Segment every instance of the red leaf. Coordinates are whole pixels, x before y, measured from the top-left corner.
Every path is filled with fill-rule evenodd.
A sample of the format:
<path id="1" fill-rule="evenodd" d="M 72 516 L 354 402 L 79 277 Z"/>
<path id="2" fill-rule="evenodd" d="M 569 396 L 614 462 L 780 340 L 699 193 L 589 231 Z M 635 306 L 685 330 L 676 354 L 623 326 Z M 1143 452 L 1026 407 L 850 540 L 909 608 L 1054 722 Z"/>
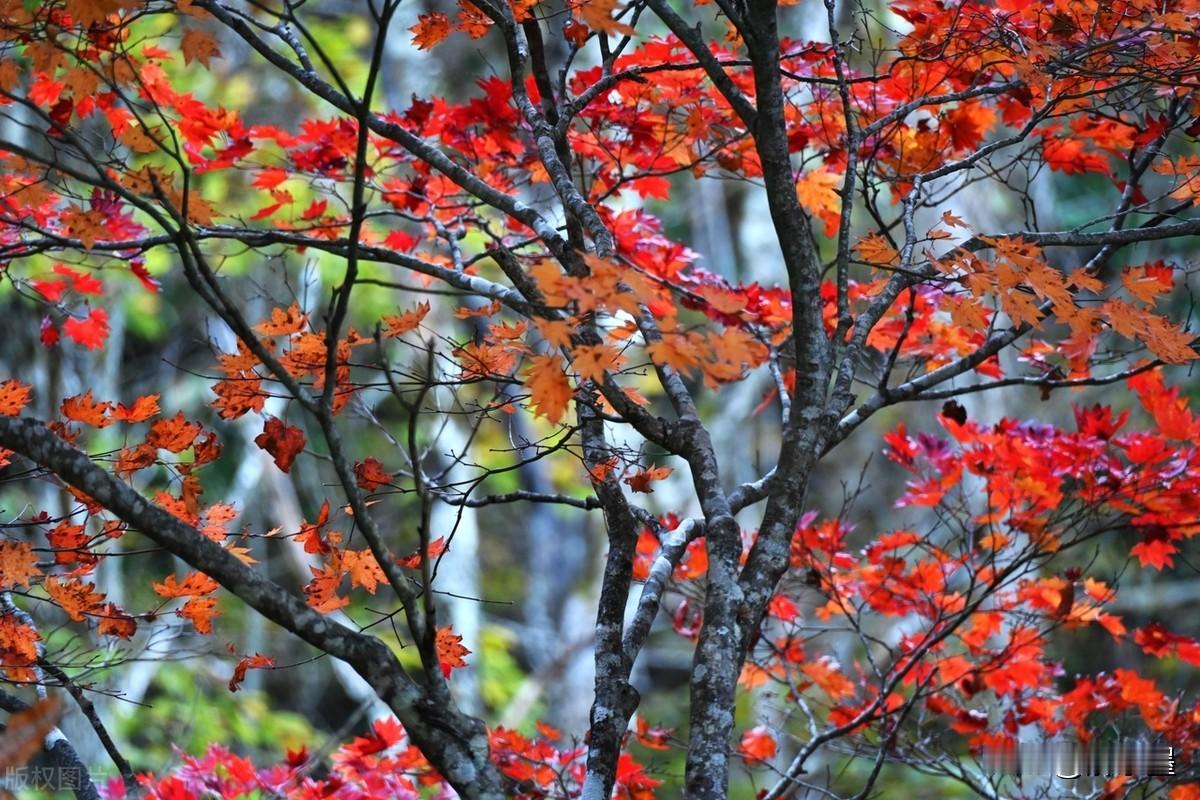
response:
<path id="1" fill-rule="evenodd" d="M 371 456 L 363 461 L 355 464 L 354 470 L 358 486 L 368 491 L 372 491 L 380 486 L 389 484 L 393 475 L 385 470 L 381 462 Z"/>
<path id="2" fill-rule="evenodd" d="M 88 349 L 97 349 L 102 346 L 109 333 L 108 324 L 108 316 L 104 308 L 93 308 L 86 319 L 80 320 L 73 317 L 68 318 L 63 325 L 63 332 L 76 343 Z"/>
<path id="3" fill-rule="evenodd" d="M 744 732 L 737 749 L 747 763 L 761 763 L 774 757 L 777 751 L 777 743 L 771 732 L 764 726 L 758 726 Z"/>
<path id="4" fill-rule="evenodd" d="M 155 293 L 159 292 L 161 288 L 161 282 L 156 278 L 149 274 L 143 262 L 139 260 L 133 260 L 129 262 L 130 269 L 139 280 L 147 291 Z"/>
<path id="5" fill-rule="evenodd" d="M 229 682 L 229 689 L 232 693 L 238 691 L 242 683 L 245 679 L 247 670 L 252 668 L 257 669 L 270 668 L 275 666 L 275 660 L 271 657 L 259 654 L 253 656 L 243 657 L 235 667 L 234 673 Z"/>
<path id="6" fill-rule="evenodd" d="M 304 435 L 300 428 L 289 425 L 274 417 L 269 417 L 265 423 L 263 432 L 256 437 L 254 441 L 262 449 L 270 454 L 279 468 L 284 472 L 288 472 L 297 454 L 303 450 L 306 442 Z"/>
<path id="7" fill-rule="evenodd" d="M 418 22 L 409 29 L 413 36 L 413 43 L 419 50 L 427 50 L 433 48 L 448 36 L 452 31 L 450 20 L 446 14 L 439 12 L 434 12 L 420 15 Z"/>
<path id="8" fill-rule="evenodd" d="M 40 339 L 44 347 L 51 347 L 57 344 L 60 339 L 60 333 L 58 328 L 54 324 L 50 317 L 45 315 L 40 324 Z"/>
<path id="9" fill-rule="evenodd" d="M 472 652 L 461 644 L 462 637 L 454 634 L 450 625 L 438 628 L 436 635 L 436 648 L 443 675 L 448 678 L 453 669 L 468 666 L 463 657 Z"/>
<path id="10" fill-rule="evenodd" d="M 1131 548 L 1130 553 L 1138 558 L 1143 567 L 1150 566 L 1160 571 L 1165 567 L 1173 566 L 1173 555 L 1178 552 L 1178 549 L 1166 534 L 1161 534 L 1156 530 L 1152 530 L 1143 540 Z"/>
<path id="11" fill-rule="evenodd" d="M 644 470 L 640 470 L 624 478 L 624 482 L 629 485 L 632 491 L 644 493 L 653 493 L 654 489 L 650 487 L 650 482 L 664 479 L 671 474 L 672 469 L 668 467 L 654 467 Z"/>

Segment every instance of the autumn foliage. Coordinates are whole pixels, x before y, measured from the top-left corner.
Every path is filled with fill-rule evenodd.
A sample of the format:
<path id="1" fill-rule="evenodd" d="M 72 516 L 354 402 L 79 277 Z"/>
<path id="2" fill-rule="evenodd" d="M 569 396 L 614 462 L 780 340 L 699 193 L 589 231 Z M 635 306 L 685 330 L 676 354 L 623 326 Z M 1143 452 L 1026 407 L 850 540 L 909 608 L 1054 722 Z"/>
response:
<path id="1" fill-rule="evenodd" d="M 1200 526 L 1200 424 L 1185 381 L 1196 358 L 1191 264 L 1179 244 L 1200 233 L 1199 3 L 1183 0 L 841 3 L 462 0 L 411 13 L 397 0 L 374 0 L 356 8 L 214 0 L 0 1 L 0 270 L 6 303 L 34 314 L 39 357 L 87 362 L 162 344 L 116 337 L 126 307 L 201 309 L 217 332 L 196 370 L 203 404 L 166 385 L 151 392 L 35 380 L 10 350 L 0 372 L 0 482 L 7 498 L 0 540 L 0 672 L 10 727 L 42 739 L 47 725 L 17 696 L 35 687 L 87 698 L 55 630 L 64 626 L 95 652 L 123 652 L 170 623 L 224 645 L 226 617 L 258 612 L 316 654 L 346 661 L 392 713 L 329 752 L 288 751 L 276 765 L 255 764 L 219 742 L 162 774 L 138 773 L 113 752 L 120 777 L 86 795 L 351 797 L 722 798 L 737 790 L 779 799 L 814 781 L 829 796 L 867 797 L 888 768 L 908 766 L 982 797 L 998 796 L 970 757 L 1005 742 L 1126 727 L 1170 745 L 1185 766 L 1200 745 L 1200 702 L 1171 685 L 1159 661 L 1200 668 L 1200 643 L 1183 617 L 1135 618 L 1117 608 L 1123 582 L 1151 584 L 1184 568 Z M 462 593 L 446 577 L 462 513 L 488 517 L 509 504 L 552 504 L 584 534 L 590 513 L 605 563 L 593 586 L 595 690 L 588 730 L 504 725 L 468 714 L 462 679 L 482 656 L 445 611 Z M 757 271 L 723 274 L 680 230 L 678 210 L 711 181 L 752 194 L 770 240 Z M 262 450 L 278 480 L 304 480 L 325 494 L 295 521 L 250 518 L 217 475 Z M 668 630 L 691 655 L 686 710 L 669 722 L 648 718 L 634 669 L 651 636 Z M 487 48 L 495 61 L 451 92 L 431 86 L 398 104 L 385 83 L 397 47 L 421 65 L 461 48 Z M 825 496 L 844 441 L 886 455 L 882 488 L 847 488 L 841 505 Z M 223 96 L 221 67 L 236 50 L 241 70 L 287 86 L 297 104 Z M 731 396 L 750 391 L 745 428 L 767 429 L 761 465 L 727 455 Z M 302 660 L 229 646 L 229 691 Z M 1184 771 L 1166 781 L 1137 775 L 1096 784 L 1104 799 L 1169 786 L 1173 799 L 1200 796 Z M 1120 654 L 1120 665 L 1069 675 L 1063 650 L 1082 640 Z M 137 561 L 146 592 L 110 597 L 104 570 L 114 559 Z M 331 54 L 329 21 L 370 30 L 348 55 Z M 263 555 L 289 553 L 304 580 L 284 580 Z M 527 484 L 527 466 L 553 462 L 554 480 Z M 814 763 L 850 765 L 823 784 L 808 771 Z M 998 414 L 978 397 L 1013 397 Z"/>

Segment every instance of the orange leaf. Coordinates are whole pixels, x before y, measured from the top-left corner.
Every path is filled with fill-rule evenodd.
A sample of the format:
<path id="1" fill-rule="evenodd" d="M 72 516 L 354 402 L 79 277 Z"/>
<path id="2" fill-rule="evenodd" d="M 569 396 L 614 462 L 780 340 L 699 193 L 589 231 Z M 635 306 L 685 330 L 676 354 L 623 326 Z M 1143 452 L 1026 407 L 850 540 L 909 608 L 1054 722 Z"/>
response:
<path id="1" fill-rule="evenodd" d="M 42 584 L 50 596 L 72 620 L 78 622 L 83 620 L 87 614 L 93 613 L 93 609 L 97 608 L 104 599 L 104 595 L 93 591 L 94 584 L 72 579 L 64 581 L 57 577 L 50 577 Z"/>
<path id="2" fill-rule="evenodd" d="M 304 587 L 309 605 L 315 610 L 326 613 L 348 605 L 349 600 L 336 594 L 343 575 L 328 564 L 325 568 L 309 567 L 314 579 Z"/>
<path id="3" fill-rule="evenodd" d="M 621 8 L 617 0 L 582 0 L 576 7 L 576 11 L 585 24 L 594 31 L 612 35 L 633 35 L 634 29 L 630 26 L 615 19 L 613 14 Z"/>
<path id="4" fill-rule="evenodd" d="M 777 744 L 773 734 L 764 726 L 758 726 L 744 732 L 738 747 L 739 752 L 748 764 L 759 763 L 769 760 L 774 757 L 777 751 Z"/>
<path id="5" fill-rule="evenodd" d="M 206 69 L 210 67 L 210 59 L 222 57 L 215 38 L 207 32 L 197 29 L 188 29 L 183 34 L 181 40 L 181 49 L 186 65 L 196 61 L 200 62 Z"/>
<path id="6" fill-rule="evenodd" d="M 90 389 L 83 394 L 67 398 L 61 404 L 61 414 L 68 419 L 79 422 L 98 428 L 106 427 L 115 421 L 108 416 L 114 405 L 110 402 L 95 402 Z"/>
<path id="7" fill-rule="evenodd" d="M 824 234 L 831 238 L 837 231 L 841 206 L 841 197 L 838 191 L 843 179 L 838 175 L 825 170 L 809 170 L 796 182 L 797 197 L 802 207 L 811 214 L 820 218 L 824 223 Z"/>
<path id="8" fill-rule="evenodd" d="M 650 487 L 650 482 L 664 479 L 672 473 L 672 468 L 659 466 L 644 470 L 640 470 L 631 475 L 627 476 L 623 479 L 630 487 L 633 492 L 653 493 L 654 489 Z"/>
<path id="9" fill-rule="evenodd" d="M 333 566 L 349 574 L 352 587 L 361 587 L 367 590 L 370 594 L 374 594 L 378 584 L 387 580 L 386 576 L 369 548 L 360 550 L 346 550 L 337 552 L 333 560 Z"/>
<path id="10" fill-rule="evenodd" d="M 416 24 L 408 29 L 413 35 L 413 43 L 418 49 L 425 50 L 431 49 L 445 39 L 452 31 L 450 19 L 445 13 L 435 12 L 420 15 Z"/>
<path id="11" fill-rule="evenodd" d="M 453 633 L 452 627 L 448 625 L 437 629 L 435 644 L 443 675 L 448 678 L 453 669 L 468 666 L 463 657 L 472 652 L 461 644 L 462 637 Z"/>
<path id="12" fill-rule="evenodd" d="M 0 384 L 0 415 L 9 416 L 17 416 L 28 402 L 31 394 L 31 388 L 13 379 L 9 379 Z"/>
<path id="13" fill-rule="evenodd" d="M 212 619 L 220 614 L 216 609 L 217 598 L 205 596 L 206 597 L 192 597 L 176 612 L 178 616 L 189 620 L 200 634 L 207 635 L 212 633 Z"/>
<path id="14" fill-rule="evenodd" d="M 0 542 L 0 588 L 6 588 L 20 585 L 26 587 L 30 586 L 30 578 L 36 577 L 42 574 L 37 564 L 37 557 L 28 543 L 8 540 Z"/>
<path id="15" fill-rule="evenodd" d="M 158 420 L 152 424 L 146 439 L 146 444 L 150 445 L 156 449 L 162 449 L 174 453 L 179 453 L 191 446 L 196 437 L 202 429 L 200 423 L 188 423 L 181 411 L 174 418 Z"/>
<path id="16" fill-rule="evenodd" d="M 423 563 L 419 550 L 402 557 L 398 557 L 395 561 L 400 565 L 412 569 L 419 569 Z M 427 554 L 429 558 L 436 558 L 442 554 L 447 548 L 445 537 L 439 537 L 428 544 Z"/>
<path id="17" fill-rule="evenodd" d="M 35 664 L 38 656 L 37 643 L 40 638 L 36 630 L 17 619 L 13 614 L 0 615 L 0 663 L 3 667 L 3 673 L 13 680 L 35 680 L 36 678 L 30 667 Z"/>
<path id="18" fill-rule="evenodd" d="M 416 328 L 423 320 L 431 309 L 429 302 L 422 302 L 409 311 L 396 315 L 385 316 L 382 318 L 383 326 L 382 335 L 391 338 L 400 336 Z"/>
<path id="19" fill-rule="evenodd" d="M 887 266 L 896 262 L 900 256 L 898 252 L 881 234 L 873 233 L 862 240 L 853 248 L 861 260 L 870 264 Z"/>
<path id="20" fill-rule="evenodd" d="M 129 408 L 120 402 L 112 414 L 112 419 L 132 423 L 142 422 L 158 414 L 160 411 L 158 394 L 139 396 Z"/>
<path id="21" fill-rule="evenodd" d="M 818 686 L 835 702 L 854 694 L 854 685 L 845 675 L 838 664 L 830 656 L 825 656 L 820 659 L 806 663 L 801 666 L 801 671 Z"/>
<path id="22" fill-rule="evenodd" d="M 111 602 L 105 604 L 98 614 L 98 632 L 102 635 L 110 635 L 126 640 L 130 639 L 136 632 L 137 625 L 134 619 Z"/>
<path id="23" fill-rule="evenodd" d="M 178 582 L 174 574 L 168 575 L 163 582 L 152 582 L 152 588 L 158 595 L 169 598 L 206 595 L 216 590 L 219 586 L 215 580 L 200 572 L 191 572 L 184 579 L 182 583 Z"/>
<path id="24" fill-rule="evenodd" d="M 572 349 L 572 365 L 581 379 L 593 381 L 598 383 L 603 382 L 606 371 L 617 371 L 625 361 L 624 357 L 613 348 L 607 345 L 599 344 L 595 345 L 583 345 Z"/>
<path id="25" fill-rule="evenodd" d="M 673 729 L 650 725 L 643 716 L 639 715 L 636 724 L 636 737 L 639 743 L 648 748 L 656 750 L 669 750 L 671 745 L 669 739 L 673 732 Z"/>
<path id="26" fill-rule="evenodd" d="M 308 319 L 307 315 L 301 312 L 297 304 L 293 303 L 287 309 L 277 308 L 272 309 L 270 319 L 254 326 L 254 330 L 266 336 L 276 336 L 289 335 L 300 332 L 305 328 Z"/>
<path id="27" fill-rule="evenodd" d="M 7 772 L 24 769 L 27 762 L 42 749 L 46 735 L 56 726 L 62 710 L 62 701 L 60 695 L 52 695 L 34 703 L 26 709 L 10 714 L 6 722 L 6 729 L 0 740 L 0 767 Z"/>
<path id="28" fill-rule="evenodd" d="M 565 414 L 572 396 L 572 389 L 564 371 L 562 360 L 555 354 L 547 354 L 533 357 L 531 366 L 526 373 L 525 384 L 531 393 L 531 399 L 537 409 L 536 416 L 544 416 L 553 424 L 557 424 Z"/>

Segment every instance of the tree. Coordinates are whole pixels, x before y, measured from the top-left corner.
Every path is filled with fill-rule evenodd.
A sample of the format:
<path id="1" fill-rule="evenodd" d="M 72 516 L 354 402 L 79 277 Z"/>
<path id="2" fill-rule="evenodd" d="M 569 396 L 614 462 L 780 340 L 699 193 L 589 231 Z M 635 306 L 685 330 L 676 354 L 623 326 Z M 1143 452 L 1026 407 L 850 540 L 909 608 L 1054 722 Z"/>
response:
<path id="1" fill-rule="evenodd" d="M 17 362 L 0 389 L 5 494 L 66 503 L 14 512 L 2 547 L 4 680 L 15 685 L 62 686 L 86 706 L 86 688 L 42 642 L 42 627 L 65 617 L 77 631 L 118 646 L 172 611 L 204 635 L 219 629 L 220 606 L 241 603 L 357 672 L 397 717 L 338 752 L 336 778 L 383 797 L 443 782 L 464 798 L 652 796 L 657 783 L 628 749 L 686 746 L 685 797 L 726 797 L 733 763 L 783 762 L 762 794 L 776 799 L 806 784 L 806 765 L 842 742 L 869 766 L 826 790 L 866 797 L 891 761 L 950 778 L 987 798 L 998 791 L 962 752 L 937 748 L 937 730 L 948 726 L 980 747 L 1014 740 L 1020 731 L 1089 733 L 1100 720 L 1129 712 L 1186 756 L 1196 745 L 1198 705 L 1185 705 L 1134 669 L 1059 679 L 1052 643 L 1089 624 L 1148 654 L 1200 665 L 1200 642 L 1158 624 L 1130 631 L 1108 607 L 1116 592 L 1079 561 L 1101 544 L 1153 571 L 1171 567 L 1196 527 L 1199 423 L 1168 376 L 1197 357 L 1186 322 L 1187 264 L 1134 256 L 1197 235 L 1199 8 L 1194 2 L 895 2 L 889 9 L 827 0 L 819 41 L 789 35 L 801 11 L 758 0 L 719 0 L 683 10 L 665 0 L 557 4 L 474 0 L 403 23 L 398 0 L 356 6 L 214 0 L 13 0 L 0 7 L 0 96 L 4 97 L 2 267 L 10 291 L 41 310 L 43 346 L 69 352 L 105 349 L 112 302 L 183 282 L 233 338 L 209 369 L 212 415 L 190 418 L 156 394 L 35 398 Z M 594 631 L 595 686 L 589 730 L 527 736 L 483 724 L 456 700 L 455 672 L 472 657 L 445 618 L 437 568 L 456 535 L 431 523 L 436 513 L 512 503 L 600 511 L 607 540 Z M 912 477 L 899 505 L 930 509 L 918 526 L 852 534 L 853 504 L 818 518 L 809 491 L 831 453 L 886 408 L 935 400 L 949 440 L 899 427 L 885 437 L 888 457 Z M 709 179 L 735 179 L 764 194 L 782 269 L 776 285 L 741 282 L 704 268 L 652 213 Z M 326 503 L 298 530 L 242 530 L 205 481 L 237 419 L 256 419 L 254 441 L 283 473 L 309 471 L 328 486 Z M 693 650 L 686 732 L 677 737 L 642 718 L 631 673 L 664 606 Z M 498 49 L 504 66 L 481 70 L 470 98 L 416 97 L 403 108 L 387 98 L 389 48 L 461 49 L 471 37 Z M 759 416 L 777 419 L 778 447 L 757 479 L 735 485 L 710 428 L 724 391 L 768 376 Z M 980 422 L 958 399 L 1033 386 L 1055 404 L 1088 385 L 1128 390 L 1148 424 L 1131 430 L 1127 411 L 1078 406 L 1074 430 L 1021 421 Z M 260 774 L 219 748 L 147 786 L 173 798 L 221 780 L 226 791 L 314 791 L 303 754 Z M 158 607 L 132 608 L 105 597 L 92 580 L 121 537 L 184 562 L 184 574 L 154 574 Z M 223 107 L 206 72 L 235 50 L 257 75 L 313 103 L 311 116 L 285 128 L 283 107 Z M 282 584 L 248 549 L 265 537 L 312 558 L 304 593 Z M 591 493 L 505 483 L 505 476 L 544 459 L 577 466 Z M 1035 200 L 1047 185 L 1075 187 L 1079 217 L 1064 230 L 1042 230 Z M 782 698 L 799 721 L 762 719 L 738 732 L 738 685 Z M 1024 226 L 992 231 L 964 199 L 980 189 L 1027 209 Z M 333 54 L 328 32 L 366 17 L 370 31 L 356 61 Z M 308 258 L 332 277 L 309 297 L 298 264 Z M 689 492 L 668 509 L 647 502 L 666 481 Z M 274 658 L 243 653 L 230 688 Z M 1145 777 L 1108 783 L 1108 798 L 1147 784 Z M 438 442 L 447 425 L 466 431 L 455 449 Z M 114 745 L 128 788 L 137 781 Z"/>

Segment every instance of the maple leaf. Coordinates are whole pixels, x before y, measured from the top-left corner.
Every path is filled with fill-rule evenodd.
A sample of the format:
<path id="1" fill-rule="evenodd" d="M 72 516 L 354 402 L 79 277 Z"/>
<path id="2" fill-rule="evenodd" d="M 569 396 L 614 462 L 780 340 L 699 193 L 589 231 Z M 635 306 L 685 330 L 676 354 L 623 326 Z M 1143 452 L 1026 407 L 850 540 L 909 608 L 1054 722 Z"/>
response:
<path id="1" fill-rule="evenodd" d="M 805 663 L 800 668 L 802 672 L 818 686 L 835 702 L 854 694 L 854 685 L 832 658 L 828 656 L 824 656 L 816 660 Z"/>
<path id="2" fill-rule="evenodd" d="M 64 334 L 78 344 L 88 349 L 96 349 L 101 348 L 109 332 L 107 312 L 102 308 L 93 308 L 85 318 L 81 319 L 70 317 L 63 323 L 62 330 Z"/>
<path id="3" fill-rule="evenodd" d="M 109 414 L 114 406 L 111 402 L 94 402 L 90 388 L 82 395 L 77 395 L 64 399 L 60 409 L 63 416 L 69 419 L 99 428 L 107 427 L 115 421 Z"/>
<path id="4" fill-rule="evenodd" d="M 62 714 L 62 698 L 58 695 L 52 695 L 37 700 L 28 707 L 13 711 L 6 720 L 6 727 L 4 735 L 0 740 L 0 767 L 9 772 L 26 769 L 26 764 L 43 749 L 46 738 L 56 726 Z"/>
<path id="5" fill-rule="evenodd" d="M 372 456 L 354 465 L 357 486 L 371 492 L 381 486 L 390 484 L 393 476 L 383 468 L 382 463 Z"/>
<path id="6" fill-rule="evenodd" d="M 28 543 L 9 540 L 0 542 L 0 588 L 10 588 L 18 585 L 29 587 L 30 579 L 41 575 L 36 554 Z"/>
<path id="7" fill-rule="evenodd" d="M 665 176 L 646 176 L 629 181 L 629 185 L 641 198 L 652 198 L 666 201 L 670 199 L 670 182 Z"/>
<path id="8" fill-rule="evenodd" d="M 323 568 L 309 567 L 314 578 L 304 588 L 308 603 L 314 610 L 325 613 L 339 609 L 349 604 L 349 599 L 338 595 L 337 591 L 343 575 L 330 564 Z"/>
<path id="9" fill-rule="evenodd" d="M 215 580 L 200 572 L 191 572 L 180 583 L 174 574 L 168 576 L 161 582 L 153 582 L 152 587 L 156 594 L 168 598 L 174 598 L 206 595 L 216 590 L 219 586 Z"/>
<path id="10" fill-rule="evenodd" d="M 360 587 L 366 589 L 370 594 L 374 594 L 379 583 L 387 581 L 387 577 L 369 549 L 338 551 L 331 563 L 336 569 L 346 572 L 350 577 L 352 587 Z"/>
<path id="11" fill-rule="evenodd" d="M 1165 532 L 1158 529 L 1151 529 L 1140 542 L 1131 547 L 1130 554 L 1136 557 L 1143 567 L 1150 566 L 1160 571 L 1166 567 L 1173 566 L 1173 555 L 1179 551 L 1178 547 L 1172 542 Z"/>
<path id="12" fill-rule="evenodd" d="M 653 488 L 649 485 L 653 481 L 665 479 L 673 472 L 672 468 L 663 466 L 657 466 L 643 470 L 639 470 L 623 479 L 625 483 L 629 485 L 632 491 L 644 493 L 653 493 Z"/>
<path id="13" fill-rule="evenodd" d="M 221 53 L 216 40 L 213 36 L 205 31 L 194 28 L 187 28 L 181 38 L 181 51 L 183 55 L 185 65 L 190 64 L 194 61 L 198 62 L 208 69 L 212 59 L 221 57 Z"/>
<path id="14" fill-rule="evenodd" d="M 421 568 L 423 561 L 419 550 L 408 555 L 396 558 L 396 563 L 410 569 L 417 569 Z M 429 543 L 427 555 L 431 559 L 436 558 L 446 551 L 447 547 L 445 537 L 439 537 Z"/>
<path id="15" fill-rule="evenodd" d="M 1070 174 L 1081 174 L 1093 172 L 1111 176 L 1111 166 L 1109 160 L 1099 153 L 1084 139 L 1067 135 L 1047 133 L 1043 137 L 1042 158 L 1052 170 Z"/>
<path id="16" fill-rule="evenodd" d="M 452 627 L 448 625 L 437 628 L 435 644 L 439 662 L 444 677 L 449 677 L 453 669 L 466 667 L 468 663 L 462 658 L 472 652 L 461 644 L 462 637 L 453 633 Z"/>
<path id="17" fill-rule="evenodd" d="M 1154 265 L 1147 265 L 1143 267 L 1127 269 L 1122 275 L 1122 284 L 1132 297 L 1149 306 L 1154 306 L 1162 294 L 1169 292 L 1173 285 L 1172 274 L 1170 268 L 1154 269 Z"/>
<path id="18" fill-rule="evenodd" d="M 159 394 L 151 394 L 138 397 L 130 407 L 119 402 L 112 413 L 112 420 L 117 421 L 124 421 L 130 423 L 137 423 L 142 422 L 160 413 L 159 400 Z"/>
<path id="19" fill-rule="evenodd" d="M 671 746 L 669 740 L 675 730 L 672 729 L 650 725 L 643 715 L 639 715 L 636 724 L 636 737 L 639 743 L 648 748 L 655 750 L 669 750 Z"/>
<path id="20" fill-rule="evenodd" d="M 113 603 L 109 602 L 105 604 L 96 615 L 98 622 L 97 630 L 100 635 L 113 636 L 127 641 L 136 633 L 137 623 L 132 617 L 124 612 Z"/>
<path id="21" fill-rule="evenodd" d="M 188 423 L 181 411 L 174 418 L 158 420 L 152 424 L 145 440 L 146 444 L 156 449 L 162 449 L 172 453 L 179 453 L 191 446 L 202 429 L 200 423 Z"/>
<path id="22" fill-rule="evenodd" d="M 3 665 L 4 673 L 13 680 L 36 680 L 34 673 L 28 668 L 36 663 L 38 656 L 38 643 L 41 637 L 34 628 L 18 619 L 16 615 L 4 614 L 0 616 L 0 653 L 3 657 Z"/>
<path id="23" fill-rule="evenodd" d="M 534 356 L 526 373 L 524 385 L 530 390 L 532 402 L 537 409 L 537 415 L 545 417 L 551 424 L 557 424 L 566 412 L 573 393 L 570 383 L 564 372 L 562 361 L 556 354 Z"/>
<path id="24" fill-rule="evenodd" d="M 241 658 L 237 664 L 228 684 L 229 690 L 236 693 L 246 678 L 246 674 L 249 669 L 260 669 L 273 668 L 276 663 L 273 657 L 257 654 Z"/>
<path id="25" fill-rule="evenodd" d="M 632 35 L 635 31 L 631 26 L 614 18 L 614 14 L 621 8 L 619 0 L 580 0 L 574 9 L 583 22 L 588 27 L 594 31 L 611 35 Z"/>
<path id="26" fill-rule="evenodd" d="M 56 576 L 48 578 L 43 584 L 47 593 L 68 616 L 72 620 L 77 622 L 82 621 L 104 601 L 104 595 L 93 591 L 96 585 L 75 579 L 63 580 Z"/>
<path id="27" fill-rule="evenodd" d="M 98 295 L 102 293 L 104 286 L 102 282 L 88 273 L 75 270 L 63 264 L 56 264 L 52 267 L 54 272 L 67 278 L 71 281 L 71 287 L 77 292 L 84 294 Z"/>
<path id="28" fill-rule="evenodd" d="M 306 442 L 302 429 L 287 424 L 275 417 L 268 417 L 265 423 L 263 432 L 258 435 L 254 440 L 257 445 L 271 455 L 279 469 L 286 473 L 290 468 L 297 454 L 303 450 Z"/>
<path id="29" fill-rule="evenodd" d="M 881 235 L 877 233 L 872 233 L 854 246 L 855 251 L 863 261 L 874 265 L 888 266 L 897 262 L 900 253 Z"/>
<path id="30" fill-rule="evenodd" d="M 823 220 L 824 232 L 828 238 L 836 234 L 840 219 L 841 199 L 839 188 L 843 179 L 837 174 L 824 170 L 810 170 L 802 175 L 796 183 L 797 198 L 804 209 Z"/>
<path id="31" fill-rule="evenodd" d="M 106 220 L 103 214 L 95 209 L 87 210 L 80 208 L 74 208 L 61 216 L 68 232 L 73 236 L 79 239 L 85 250 L 91 250 L 97 241 L 104 237 L 107 232 Z"/>
<path id="32" fill-rule="evenodd" d="M 12 417 L 16 417 L 28 403 L 31 396 L 31 387 L 13 379 L 9 379 L 0 384 L 0 415 Z"/>
<path id="33" fill-rule="evenodd" d="M 193 625 L 197 632 L 203 635 L 212 634 L 212 621 L 219 613 L 216 608 L 217 601 L 215 597 L 204 596 L 202 597 L 192 597 L 180 608 L 175 612 L 179 617 L 189 620 Z"/>
<path id="34" fill-rule="evenodd" d="M 943 301 L 943 305 L 950 311 L 951 321 L 956 325 L 971 330 L 986 330 L 990 319 L 990 312 L 971 297 L 960 297 L 946 296 Z"/>
<path id="35" fill-rule="evenodd" d="M 55 527 L 47 533 L 48 542 L 55 551 L 55 564 L 71 564 L 75 563 L 92 564 L 97 563 L 97 557 L 88 550 L 91 540 L 87 534 L 83 525 L 72 525 L 65 521 Z"/>
<path id="36" fill-rule="evenodd" d="M 297 304 L 294 303 L 286 309 L 278 308 L 272 309 L 270 319 L 254 326 L 254 330 L 266 336 L 277 336 L 294 334 L 303 330 L 307 324 L 308 316 L 301 312 Z"/>
<path id="37" fill-rule="evenodd" d="M 315 523 L 304 522 L 297 536 L 304 544 L 304 552 L 309 553 L 327 554 L 331 552 L 331 542 L 326 540 L 322 533 L 323 529 L 328 522 L 330 507 L 328 500 L 324 500 L 318 513 L 318 517 Z M 330 539 L 334 538 L 332 533 Z"/>
<path id="38" fill-rule="evenodd" d="M 27 95 L 28 99 L 39 106 L 46 107 L 53 106 L 59 99 L 65 87 L 64 83 L 53 80 L 44 73 L 38 73 L 29 88 Z"/>
<path id="39" fill-rule="evenodd" d="M 617 371 L 625 361 L 623 356 L 610 346 L 601 344 L 594 345 L 582 345 L 572 350 L 572 365 L 581 379 L 602 383 L 606 372 L 611 371 Z"/>
<path id="40" fill-rule="evenodd" d="M 758 726 L 744 732 L 738 746 L 738 751 L 748 764 L 762 763 L 771 759 L 777 754 L 777 743 L 771 731 L 766 726 Z"/>
<path id="41" fill-rule="evenodd" d="M 438 12 L 420 14 L 417 24 L 408 29 L 413 35 L 413 43 L 419 50 L 428 50 L 433 48 L 447 37 L 453 31 L 450 19 L 446 14 Z"/>
<path id="42" fill-rule="evenodd" d="M 382 320 L 383 326 L 382 334 L 386 337 L 392 338 L 400 336 L 416 328 L 430 312 L 430 303 L 422 302 L 411 310 L 398 315 L 383 316 Z"/>

